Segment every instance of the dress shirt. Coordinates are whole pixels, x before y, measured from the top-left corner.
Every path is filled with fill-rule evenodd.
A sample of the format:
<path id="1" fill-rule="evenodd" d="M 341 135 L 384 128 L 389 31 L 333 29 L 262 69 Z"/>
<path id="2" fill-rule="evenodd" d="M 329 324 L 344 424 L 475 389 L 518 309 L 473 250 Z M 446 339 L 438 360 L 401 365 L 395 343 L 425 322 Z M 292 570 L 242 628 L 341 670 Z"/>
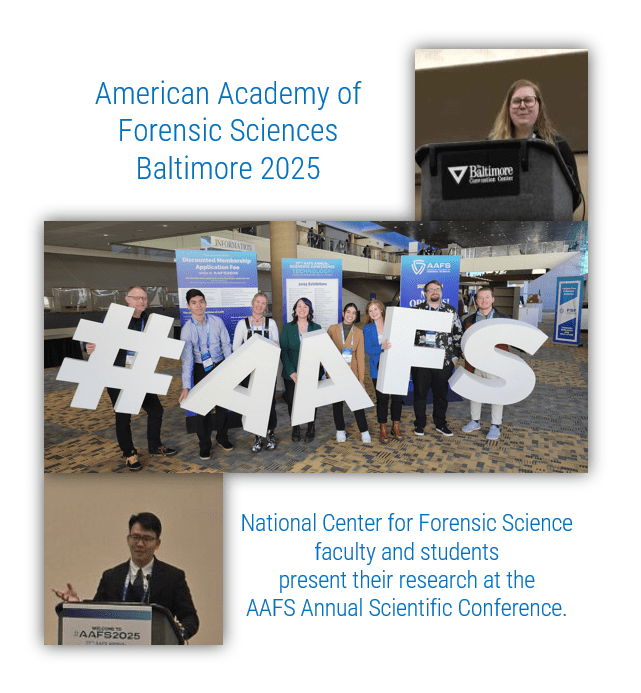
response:
<path id="1" fill-rule="evenodd" d="M 202 363 L 201 351 L 208 352 L 208 346 L 207 325 L 209 325 L 209 352 L 215 364 L 231 355 L 232 351 L 229 333 L 222 320 L 215 316 L 206 314 L 206 320 L 204 324 L 190 318 L 181 329 L 181 338 L 185 343 L 182 355 L 182 374 L 183 388 L 192 388 L 193 363 Z"/>
<path id="2" fill-rule="evenodd" d="M 140 567 L 135 564 L 131 558 L 129 564 L 129 584 L 133 584 L 137 574 Z M 149 578 L 149 576 L 152 572 L 154 560 L 152 557 L 152 560 L 146 565 L 142 567 L 143 575 L 145 578 Z"/>

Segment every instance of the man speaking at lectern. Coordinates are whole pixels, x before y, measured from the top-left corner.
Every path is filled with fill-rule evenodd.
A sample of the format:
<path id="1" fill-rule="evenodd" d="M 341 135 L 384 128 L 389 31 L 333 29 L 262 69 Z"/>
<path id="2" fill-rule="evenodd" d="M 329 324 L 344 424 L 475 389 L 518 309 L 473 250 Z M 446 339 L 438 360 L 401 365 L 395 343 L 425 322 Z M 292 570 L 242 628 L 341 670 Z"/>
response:
<path id="1" fill-rule="evenodd" d="M 184 638 L 189 639 L 198 631 L 199 621 L 183 571 L 155 558 L 154 554 L 160 545 L 161 524 L 159 518 L 152 513 L 144 512 L 132 516 L 129 520 L 129 531 L 127 541 L 131 555 L 130 560 L 104 572 L 93 600 L 100 602 L 139 602 L 147 604 L 155 603 L 167 608 L 178 622 Z M 54 589 L 55 594 L 65 602 L 76 602 L 81 600 L 69 583 L 65 591 Z"/>

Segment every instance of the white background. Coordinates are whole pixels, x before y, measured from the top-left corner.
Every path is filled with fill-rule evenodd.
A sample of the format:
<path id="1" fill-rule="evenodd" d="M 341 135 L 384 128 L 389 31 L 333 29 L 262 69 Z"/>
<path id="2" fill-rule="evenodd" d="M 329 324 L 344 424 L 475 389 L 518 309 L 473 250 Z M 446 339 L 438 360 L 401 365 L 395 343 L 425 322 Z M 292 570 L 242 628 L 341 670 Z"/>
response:
<path id="1" fill-rule="evenodd" d="M 8 684 L 68 691 L 127 686 L 232 690 L 452 690 L 631 690 L 638 682 L 638 514 L 639 453 L 633 437 L 637 419 L 636 296 L 630 259 L 635 257 L 637 187 L 635 134 L 639 109 L 637 25 L 620 2 L 591 7 L 547 2 L 525 7 L 504 3 L 455 2 L 438 9 L 426 2 L 368 3 L 107 3 L 15 3 L 3 13 L 3 259 L 7 314 L 3 364 L 5 368 L 5 469 L 3 605 L 2 646 L 10 661 L 3 677 Z M 591 253 L 592 285 L 590 474 L 571 476 L 490 475 L 448 476 L 230 476 L 225 479 L 225 646 L 171 651 L 81 652 L 41 646 L 43 605 L 39 600 L 42 570 L 42 449 L 40 441 L 42 224 L 44 219 L 279 218 L 413 218 L 413 95 L 415 47 L 586 47 L 590 49 L 591 123 Z M 571 535 L 508 540 L 499 543 L 515 567 L 538 576 L 538 598 L 562 601 L 569 616 L 555 620 L 344 620 L 245 619 L 248 598 L 271 593 L 271 573 L 299 571 L 310 541 L 281 534 L 268 543 L 240 534 L 240 513 L 295 515 L 315 511 L 348 515 L 505 513 L 572 516 L 576 529 Z M 316 148 L 323 174 L 316 183 L 168 184 L 136 183 L 130 169 L 138 154 L 157 158 L 176 149 L 173 144 L 155 150 L 116 143 L 118 109 L 93 106 L 99 84 L 155 85 L 163 78 L 166 84 L 262 84 L 344 86 L 362 80 L 361 107 L 331 107 L 307 119 L 338 123 L 339 141 Z M 304 110 L 255 110 L 276 122 L 303 121 Z M 139 107 L 131 117 L 172 122 L 174 112 Z M 219 147 L 219 158 L 254 156 L 258 148 Z M 277 155 L 289 155 L 293 148 L 272 146 Z"/>

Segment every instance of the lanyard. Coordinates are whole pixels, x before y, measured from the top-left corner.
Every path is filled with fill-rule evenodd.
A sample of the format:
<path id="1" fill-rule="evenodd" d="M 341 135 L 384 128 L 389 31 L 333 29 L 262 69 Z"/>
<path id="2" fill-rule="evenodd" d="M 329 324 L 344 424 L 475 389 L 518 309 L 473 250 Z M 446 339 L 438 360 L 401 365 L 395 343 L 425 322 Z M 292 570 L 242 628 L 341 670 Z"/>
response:
<path id="1" fill-rule="evenodd" d="M 257 332 L 258 332 L 258 328 L 255 327 L 253 323 L 253 318 L 251 315 L 249 319 L 250 323 L 250 327 L 249 331 L 252 335 Z M 263 337 L 265 333 L 266 319 L 263 317 L 262 325 L 260 327 L 260 332 Z"/>
<path id="2" fill-rule="evenodd" d="M 353 349 L 354 333 L 353 326 L 351 326 L 350 333 L 348 333 L 348 337 L 351 332 L 351 346 Z M 343 340 L 343 346 L 345 346 L 346 342 L 346 340 L 344 334 L 343 329 L 341 329 L 341 333 Z"/>
<path id="3" fill-rule="evenodd" d="M 207 334 L 207 353 L 211 352 L 210 351 L 210 324 L 206 316 Z M 200 339 L 196 321 L 195 321 L 192 316 L 191 321 L 193 322 L 196 329 L 196 334 L 198 342 L 198 348 L 200 353 L 203 354 L 200 341 Z"/>

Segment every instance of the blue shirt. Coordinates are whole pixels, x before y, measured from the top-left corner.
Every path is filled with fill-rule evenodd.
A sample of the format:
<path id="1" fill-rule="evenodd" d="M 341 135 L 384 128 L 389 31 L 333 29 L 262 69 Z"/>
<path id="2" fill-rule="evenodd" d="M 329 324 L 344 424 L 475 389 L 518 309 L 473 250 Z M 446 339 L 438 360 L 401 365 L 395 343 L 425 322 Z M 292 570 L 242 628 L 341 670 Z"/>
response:
<path id="1" fill-rule="evenodd" d="M 191 318 L 181 329 L 181 339 L 186 343 L 181 356 L 182 364 L 182 374 L 183 388 L 191 388 L 194 363 L 202 363 L 202 353 L 209 351 L 213 361 L 217 363 L 230 356 L 232 352 L 229 334 L 222 320 L 215 316 L 206 313 L 206 322 L 202 324 Z M 209 340 L 207 333 L 207 325 L 209 325 Z"/>

